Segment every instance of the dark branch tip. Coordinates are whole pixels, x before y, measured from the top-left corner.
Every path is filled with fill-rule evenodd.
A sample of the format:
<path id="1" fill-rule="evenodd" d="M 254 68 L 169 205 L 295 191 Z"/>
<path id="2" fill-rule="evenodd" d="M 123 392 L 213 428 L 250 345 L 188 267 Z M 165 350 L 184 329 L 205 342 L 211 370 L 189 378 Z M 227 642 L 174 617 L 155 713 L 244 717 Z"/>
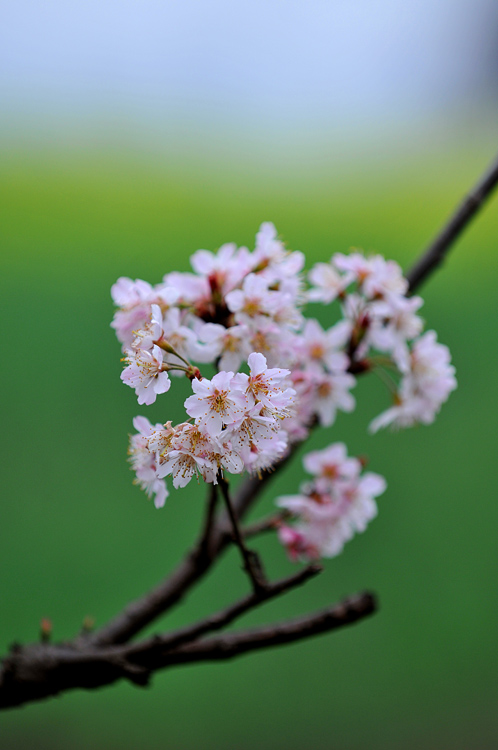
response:
<path id="1" fill-rule="evenodd" d="M 361 593 L 351 601 L 351 608 L 360 613 L 366 611 L 376 611 L 378 608 L 378 603 L 376 595 L 374 593 L 366 591 Z"/>

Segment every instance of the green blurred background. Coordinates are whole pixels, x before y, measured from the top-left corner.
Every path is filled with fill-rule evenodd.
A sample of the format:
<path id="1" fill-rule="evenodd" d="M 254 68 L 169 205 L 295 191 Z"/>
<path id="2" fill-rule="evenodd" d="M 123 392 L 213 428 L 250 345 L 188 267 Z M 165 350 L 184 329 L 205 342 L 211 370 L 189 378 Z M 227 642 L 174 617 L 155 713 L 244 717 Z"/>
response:
<path id="1" fill-rule="evenodd" d="M 275 170 L 246 161 L 154 157 L 112 149 L 20 149 L 1 153 L 0 190 L 1 299 L 3 308 L 2 463 L 3 520 L 0 529 L 2 568 L 0 640 L 2 652 L 11 642 L 36 640 L 41 617 L 52 618 L 55 639 L 71 638 L 88 614 L 100 624 L 172 569 L 196 534 L 204 504 L 202 486 L 174 492 L 161 512 L 134 485 L 125 459 L 132 417 L 146 410 L 151 419 L 179 419 L 181 399 L 162 397 L 152 408 L 138 407 L 132 392 L 119 381 L 120 351 L 109 324 L 113 310 L 108 289 L 120 274 L 156 282 L 171 269 L 187 270 L 189 255 L 198 248 L 215 249 L 228 240 L 252 247 L 260 221 L 272 220 L 290 248 L 305 251 L 309 265 L 353 246 L 379 252 L 408 267 L 492 156 L 491 146 L 437 149 L 422 156 L 314 163 Z M 35 747 L 41 750 L 150 748 L 277 749 L 443 748 L 483 750 L 497 747 L 498 591 L 496 581 L 498 510 L 496 502 L 496 326 L 498 213 L 493 200 L 455 248 L 446 265 L 423 288 L 425 321 L 451 349 L 459 384 L 434 425 L 399 433 L 366 434 L 367 422 L 388 404 L 379 381 L 366 377 L 357 387 L 358 408 L 353 415 L 340 415 L 335 425 L 312 436 L 313 448 L 344 439 L 352 454 L 368 454 L 371 469 L 387 476 L 388 490 L 379 500 L 380 516 L 307 586 L 243 619 L 240 626 L 278 619 L 325 606 L 345 594 L 367 588 L 378 592 L 381 610 L 374 617 L 338 633 L 226 663 L 178 668 L 158 674 L 147 691 L 124 684 L 93 693 L 78 692 L 7 713 L 0 718 L 0 747 L 12 750 Z M 241 596 L 248 588 L 233 551 L 157 628 L 171 628 L 202 616 Z M 293 491 L 303 475 L 298 459 L 272 485 L 257 512 L 268 512 L 275 494 Z M 272 575 L 284 574 L 292 568 L 274 537 L 257 542 Z"/>

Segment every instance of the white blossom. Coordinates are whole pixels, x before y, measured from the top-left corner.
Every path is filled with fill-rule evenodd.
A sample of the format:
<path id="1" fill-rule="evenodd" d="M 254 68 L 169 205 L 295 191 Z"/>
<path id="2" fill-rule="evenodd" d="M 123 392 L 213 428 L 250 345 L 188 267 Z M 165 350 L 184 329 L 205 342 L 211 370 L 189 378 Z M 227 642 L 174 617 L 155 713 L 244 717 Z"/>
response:
<path id="1" fill-rule="evenodd" d="M 115 329 L 118 339 L 123 345 L 123 350 L 130 347 L 135 336 L 135 332 L 143 328 L 149 320 L 152 304 L 158 304 L 164 311 L 177 302 L 179 295 L 177 290 L 170 286 L 163 284 L 153 287 L 148 283 L 139 279 L 134 281 L 122 276 L 111 288 L 111 295 L 115 304 L 119 307 L 114 316 L 111 326 Z"/>
<path id="2" fill-rule="evenodd" d="M 280 497 L 276 501 L 278 506 L 287 510 L 296 521 L 295 526 L 284 525 L 279 534 L 280 541 L 287 549 L 291 559 L 316 559 L 320 557 L 333 557 L 341 552 L 345 544 L 355 533 L 364 531 L 367 525 L 377 514 L 377 506 L 374 498 L 386 491 L 385 478 L 371 472 L 360 475 L 361 465 L 357 459 L 348 458 L 343 444 L 336 443 L 321 451 L 313 452 L 304 457 L 304 465 L 316 477 L 313 481 L 302 486 L 300 494 Z"/>
<path id="3" fill-rule="evenodd" d="M 215 254 L 207 250 L 199 250 L 193 254 L 190 260 L 192 268 L 199 274 L 206 277 L 211 289 L 220 293 L 225 294 L 238 285 L 251 269 L 251 256 L 247 248 L 239 248 L 233 243 L 226 243 Z"/>
<path id="4" fill-rule="evenodd" d="M 410 354 L 408 371 L 404 374 L 398 391 L 395 396 L 395 405 L 373 420 L 369 428 L 371 432 L 375 432 L 384 427 L 391 425 L 395 427 L 409 427 L 416 423 L 429 424 L 433 422 L 442 405 L 447 399 L 451 391 L 456 388 L 455 368 L 450 364 L 450 354 L 447 347 L 437 342 L 435 331 L 428 331 L 415 342 Z"/>
<path id="5" fill-rule="evenodd" d="M 185 406 L 188 415 L 195 418 L 201 429 L 211 436 L 215 437 L 220 434 L 222 427 L 237 421 L 245 412 L 248 406 L 247 398 L 240 390 L 232 386 L 233 372 L 221 372 L 216 374 L 211 380 L 205 379 L 200 380 L 196 378 L 191 382 L 195 394 L 186 399 Z"/>
<path id="6" fill-rule="evenodd" d="M 325 331 L 315 319 L 308 319 L 305 324 L 302 334 L 296 338 L 296 346 L 303 361 L 307 363 L 307 367 L 314 366 L 321 370 L 325 368 L 330 372 L 343 372 L 348 368 L 349 359 L 344 350 L 350 334 L 350 327 L 347 321 L 342 321 Z"/>
<path id="7" fill-rule="evenodd" d="M 139 404 L 149 405 L 155 402 L 157 395 L 167 392 L 172 384 L 167 373 L 164 369 L 163 354 L 159 346 L 153 345 L 152 350 L 126 350 L 128 366 L 122 371 L 121 378 L 124 383 L 135 389 Z"/>
<path id="8" fill-rule="evenodd" d="M 328 304 L 334 301 L 344 290 L 348 284 L 348 279 L 334 268 L 331 263 L 324 263 L 320 262 L 315 264 L 308 275 L 309 281 L 312 286 L 308 293 L 308 299 L 313 302 L 321 302 Z"/>
<path id="9" fill-rule="evenodd" d="M 197 334 L 200 342 L 206 344 L 206 347 L 210 349 L 212 356 L 212 361 L 219 357 L 218 365 L 220 370 L 229 371 L 238 371 L 243 361 L 247 360 L 247 357 L 251 351 L 249 337 L 249 328 L 244 325 L 237 325 L 227 328 L 221 324 L 207 323 L 201 323 L 197 328 Z"/>
<path id="10" fill-rule="evenodd" d="M 133 424 L 137 432 L 135 435 L 130 436 L 129 460 L 136 474 L 136 478 L 135 482 L 145 491 L 148 497 L 155 495 L 154 504 L 157 509 L 163 506 L 169 494 L 164 479 L 159 478 L 157 474 L 157 464 L 155 454 L 149 450 L 149 440 L 156 430 L 162 430 L 162 425 L 152 426 L 148 419 L 144 417 L 137 417 L 133 420 Z"/>
<path id="11" fill-rule="evenodd" d="M 391 295 L 382 300 L 374 301 L 370 307 L 370 314 L 372 322 L 368 334 L 368 343 L 374 348 L 391 354 L 395 363 L 401 371 L 406 371 L 409 367 L 409 352 L 408 343 L 419 335 L 423 328 L 423 320 L 415 312 L 423 305 L 423 300 L 419 297 L 406 298 L 400 295 Z"/>
<path id="12" fill-rule="evenodd" d="M 251 405 L 261 403 L 267 412 L 274 416 L 281 418 L 289 415 L 294 399 L 295 391 L 291 388 L 285 388 L 285 382 L 290 373 L 288 369 L 274 368 L 268 369 L 266 358 L 260 353 L 254 352 L 249 355 L 248 362 L 250 369 L 250 374 L 238 373 L 233 379 L 234 386 L 244 392 L 246 397 Z"/>

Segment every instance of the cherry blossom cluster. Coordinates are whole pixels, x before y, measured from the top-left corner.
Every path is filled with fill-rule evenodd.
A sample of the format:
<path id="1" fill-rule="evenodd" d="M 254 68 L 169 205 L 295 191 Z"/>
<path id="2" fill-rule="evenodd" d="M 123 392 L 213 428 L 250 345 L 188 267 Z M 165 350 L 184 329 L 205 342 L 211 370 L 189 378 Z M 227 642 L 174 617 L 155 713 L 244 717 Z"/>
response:
<path id="1" fill-rule="evenodd" d="M 305 300 L 300 273 L 304 265 L 304 255 L 299 252 L 288 252 L 277 238 L 273 224 L 264 223 L 258 233 L 254 252 L 228 244 L 222 246 L 216 255 L 204 249 L 195 252 L 190 260 L 194 273 L 173 272 L 165 275 L 162 283 L 153 286 L 141 280 L 119 279 L 110 291 L 118 308 L 112 324 L 132 366 L 136 358 L 135 352 L 151 348 L 151 344 L 159 338 L 166 341 L 183 357 L 202 363 L 217 362 L 219 370 L 236 371 L 253 351 L 265 354 L 271 366 L 284 363 L 292 357 L 291 332 L 300 328 L 303 322 L 300 308 Z M 163 318 L 157 313 L 152 320 L 151 315 L 153 304 L 159 308 Z"/>
<path id="2" fill-rule="evenodd" d="M 172 475 L 174 488 L 186 486 L 195 474 L 206 482 L 217 484 L 220 471 L 238 474 L 245 470 L 256 473 L 270 467 L 283 456 L 288 446 L 287 433 L 281 427 L 285 418 L 291 413 L 295 391 L 286 385 L 289 370 L 267 367 L 265 356 L 259 353 L 251 353 L 248 359 L 250 374 L 221 371 L 210 380 L 206 378 L 192 380 L 193 395 L 184 400 L 186 412 L 192 420 L 174 426 L 169 422 L 152 426 L 145 417 L 136 417 L 133 424 L 139 433 L 130 437 L 130 459 L 139 484 L 150 496 L 155 495 L 155 507 L 163 506 L 168 493 L 164 479 Z"/>
<path id="3" fill-rule="evenodd" d="M 402 427 L 431 422 L 457 383 L 448 348 L 437 342 L 435 331 L 423 332 L 424 323 L 418 313 L 423 303 L 421 297 L 408 296 L 408 284 L 398 264 L 376 255 L 368 257 L 359 252 L 333 255 L 329 263 L 317 263 L 305 278 L 303 253 L 287 251 L 272 223 L 262 223 L 253 250 L 225 243 L 217 253 L 199 249 L 190 259 L 192 272 L 170 272 L 156 285 L 121 277 L 111 290 L 117 309 L 112 323 L 125 355 L 121 380 L 135 391 L 139 405 L 150 405 L 171 388 L 174 377 L 189 378 L 193 393 L 184 402 L 186 417 L 180 424 L 152 424 L 144 416 L 134 419 L 135 433 L 130 440 L 130 459 L 138 483 L 160 508 L 168 495 L 165 479 L 171 475 L 174 487 L 184 487 L 193 476 L 215 484 L 223 473 L 260 472 L 273 467 L 288 451 L 290 445 L 303 441 L 315 425 L 330 427 L 339 411 L 350 412 L 356 407 L 352 391 L 360 374 L 371 371 L 379 374 L 391 392 L 393 405 L 370 423 L 372 433 L 385 426 Z M 280 499 L 280 504 L 299 518 L 297 525 L 280 528 L 280 538 L 293 557 L 335 556 L 355 531 L 362 530 L 377 510 L 373 498 L 385 488 L 383 480 L 372 473 L 361 476 L 359 461 L 347 458 L 344 446 L 337 444 L 324 452 L 309 454 L 304 463 L 315 478 L 297 497 Z M 307 303 L 333 304 L 340 318 L 328 329 L 303 313 Z"/>
<path id="4" fill-rule="evenodd" d="M 437 342 L 435 331 L 429 331 L 422 335 L 423 321 L 417 313 L 424 301 L 419 297 L 407 297 L 408 284 L 399 265 L 378 255 L 367 258 L 357 251 L 348 255 L 334 254 L 329 264 L 317 263 L 309 274 L 311 288 L 308 293 L 309 300 L 329 304 L 338 298 L 341 303 L 351 371 L 359 371 L 363 368 L 395 369 L 398 379 L 387 379 L 395 405 L 375 419 L 369 427 L 373 432 L 388 425 L 407 427 L 418 422 L 428 424 L 433 421 L 440 408 L 456 385 L 455 371 L 450 362 L 450 354 L 447 347 Z M 389 356 L 387 362 L 374 355 L 375 351 Z"/>
<path id="5" fill-rule="evenodd" d="M 297 521 L 295 525 L 282 524 L 279 529 L 279 538 L 292 560 L 313 560 L 323 557 L 334 557 L 342 551 L 344 544 L 352 538 L 356 532 L 364 531 L 369 521 L 377 515 L 377 506 L 374 498 L 383 493 L 387 484 L 382 476 L 369 472 L 362 474 L 362 463 L 356 458 L 348 457 L 345 444 L 335 443 L 323 450 L 310 452 L 304 456 L 303 463 L 307 472 L 313 477 L 312 481 L 302 484 L 299 495 L 283 496 L 277 499 L 277 505 L 286 510 Z"/>

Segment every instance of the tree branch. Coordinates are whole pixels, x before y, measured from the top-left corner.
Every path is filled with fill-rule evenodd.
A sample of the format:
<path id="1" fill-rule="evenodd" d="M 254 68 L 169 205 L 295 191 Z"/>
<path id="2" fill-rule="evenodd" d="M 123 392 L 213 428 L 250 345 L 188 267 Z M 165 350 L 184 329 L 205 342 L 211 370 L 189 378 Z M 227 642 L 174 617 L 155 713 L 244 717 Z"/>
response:
<path id="1" fill-rule="evenodd" d="M 246 539 L 268 532 L 272 532 L 279 528 L 283 522 L 291 517 L 291 513 L 284 509 L 268 517 L 262 519 L 242 528 L 241 532 L 245 540 Z"/>
<path id="2" fill-rule="evenodd" d="M 427 249 L 406 275 L 409 282 L 409 290 L 412 294 L 444 259 L 450 248 L 480 209 L 484 204 L 498 184 L 498 157 L 488 169 L 461 203 Z"/>
<path id="3" fill-rule="evenodd" d="M 198 642 L 182 646 L 173 652 L 164 656 L 163 666 L 168 666 L 203 661 L 212 661 L 229 659 L 251 651 L 295 642 L 316 635 L 322 634 L 359 621 L 374 613 L 378 607 L 373 594 L 366 592 L 348 598 L 322 611 L 277 624 L 227 634 L 202 640 Z"/>
<path id="4" fill-rule="evenodd" d="M 147 686 L 153 672 L 176 665 L 205 661 L 215 661 L 227 659 L 252 651 L 294 642 L 357 622 L 373 613 L 376 608 L 375 598 L 368 592 L 348 598 L 323 611 L 284 622 L 187 643 L 173 648 L 165 635 L 163 645 L 160 638 L 149 640 L 143 650 L 140 644 L 94 648 L 90 643 L 85 646 L 68 643 L 56 644 L 42 643 L 21 647 L 13 647 L 3 662 L 0 672 L 0 709 L 11 708 L 50 697 L 74 688 L 93 689 L 112 684 L 121 679 L 126 679 L 138 686 Z M 226 624 L 246 610 L 249 597 L 214 617 L 212 625 L 216 627 Z M 308 567 L 295 576 L 293 585 L 289 580 L 276 583 L 273 596 L 301 582 L 318 571 Z M 258 603 L 253 592 L 250 596 L 254 605 Z"/>
<path id="5" fill-rule="evenodd" d="M 216 514 L 216 507 L 218 499 L 218 489 L 217 485 L 212 484 L 208 486 L 207 499 L 207 508 L 205 518 L 204 525 L 199 542 L 199 546 L 201 554 L 209 558 L 212 554 L 211 548 L 210 550 L 212 533 L 214 526 Z"/>
<path id="6" fill-rule="evenodd" d="M 224 477 L 220 476 L 219 482 L 232 528 L 233 538 L 240 551 L 244 568 L 252 584 L 253 590 L 256 594 L 265 590 L 267 583 L 260 558 L 256 552 L 248 549 L 241 534 L 239 527 L 237 518 L 230 499 L 228 484 Z"/>
<path id="7" fill-rule="evenodd" d="M 265 602 L 301 585 L 322 571 L 321 565 L 309 565 L 292 575 L 275 582 L 267 584 L 265 588 L 253 592 L 225 609 L 206 618 L 197 623 L 167 634 L 143 641 L 135 645 L 131 645 L 126 648 L 126 653 L 128 657 L 147 652 L 150 653 L 158 650 L 162 652 L 176 648 L 185 643 L 193 642 L 208 632 L 225 627 L 243 614 Z"/>
<path id="8" fill-rule="evenodd" d="M 126 642 L 183 598 L 193 585 L 203 578 L 231 541 L 230 524 L 225 511 L 213 526 L 210 536 L 210 544 L 206 546 L 203 532 L 198 541 L 176 568 L 164 581 L 141 597 L 130 604 L 107 624 L 92 634 L 89 638 L 94 647 Z M 233 505 L 238 518 L 243 517 L 261 490 L 276 474 L 276 470 L 262 473 L 261 478 L 256 476 L 248 477 L 241 482 L 234 496 Z M 278 468 L 283 467 L 291 455 L 278 463 Z"/>

